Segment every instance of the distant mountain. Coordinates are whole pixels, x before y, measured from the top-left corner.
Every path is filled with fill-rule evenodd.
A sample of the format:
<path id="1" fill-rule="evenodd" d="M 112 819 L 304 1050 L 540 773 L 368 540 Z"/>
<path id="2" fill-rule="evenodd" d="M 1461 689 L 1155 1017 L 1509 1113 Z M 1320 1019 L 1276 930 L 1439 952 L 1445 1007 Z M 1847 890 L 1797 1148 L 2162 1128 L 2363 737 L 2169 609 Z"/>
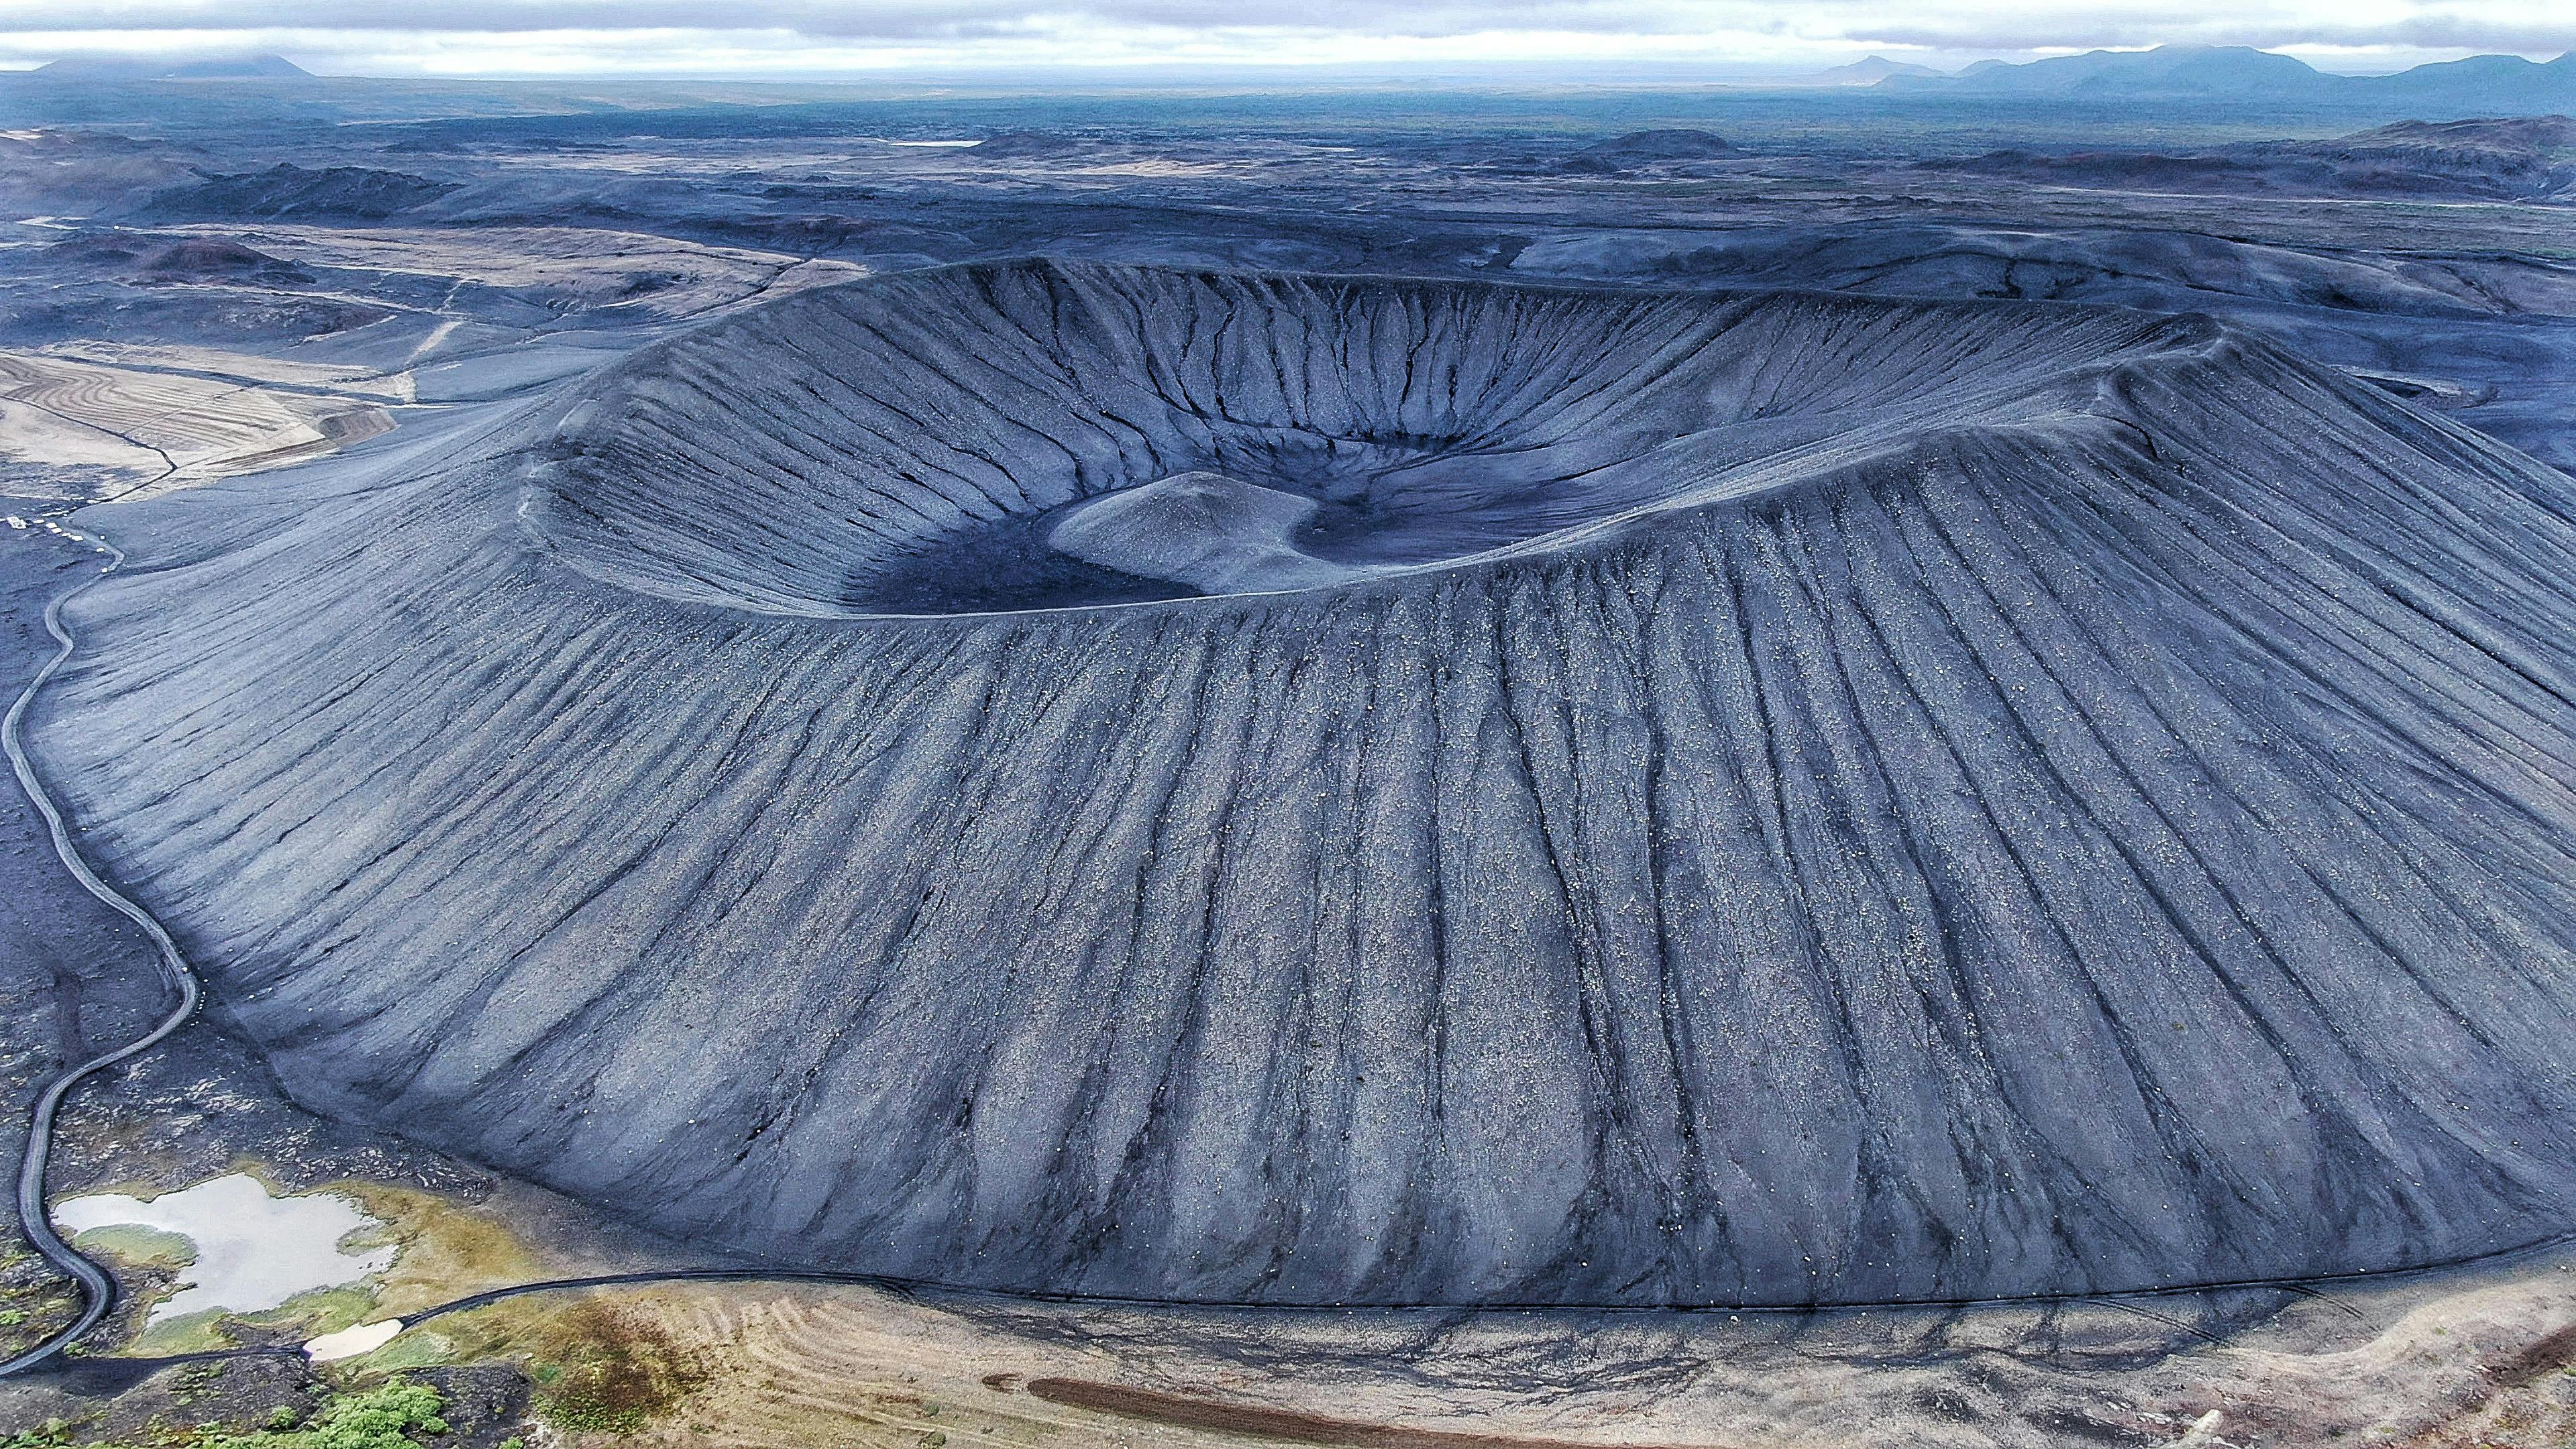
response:
<path id="1" fill-rule="evenodd" d="M 2548 63 L 2536 63 L 2514 55 L 2482 55 L 2451 62 L 2429 64 L 2389 76 L 2340 78 L 2392 103 L 2421 99 L 2448 108 L 2466 101 L 2485 101 L 2477 110 L 2488 116 L 2576 112 L 2576 52 L 2569 52 Z"/>
<path id="2" fill-rule="evenodd" d="M 1982 63 L 1953 76 L 1893 75 L 1877 83 L 1880 89 L 1917 93 L 2072 100 L 2201 100 L 2398 107 L 2447 115 L 2514 116 L 2576 110 L 2576 51 L 2545 64 L 2503 54 L 2421 66 L 2392 76 L 2352 76 L 2322 73 L 2293 57 L 2250 48 L 2169 46 L 2134 52 L 2097 51 L 2020 64 Z"/>
<path id="3" fill-rule="evenodd" d="M 1821 86 L 1857 86 L 1874 85 L 1893 77 L 1941 77 L 1943 73 L 1931 67 L 1913 63 L 1893 61 L 1879 55 L 1871 55 L 1860 61 L 1827 69 L 1806 77 L 1802 84 Z"/>
<path id="4" fill-rule="evenodd" d="M 37 68 L 35 74 L 59 79 L 126 81 L 172 79 L 199 80 L 219 79 L 265 80 L 313 78 L 310 73 L 279 55 L 208 58 L 97 56 L 67 57 Z"/>
<path id="5" fill-rule="evenodd" d="M 1894 76 L 1878 84 L 1891 89 L 1949 90 L 1966 93 L 2044 97 L 2191 96 L 2277 92 L 2284 86 L 2297 93 L 2333 81 L 2295 58 L 2246 47 L 2166 47 L 2140 52 L 2097 51 L 2021 64 L 1983 63 L 1953 77 Z"/>

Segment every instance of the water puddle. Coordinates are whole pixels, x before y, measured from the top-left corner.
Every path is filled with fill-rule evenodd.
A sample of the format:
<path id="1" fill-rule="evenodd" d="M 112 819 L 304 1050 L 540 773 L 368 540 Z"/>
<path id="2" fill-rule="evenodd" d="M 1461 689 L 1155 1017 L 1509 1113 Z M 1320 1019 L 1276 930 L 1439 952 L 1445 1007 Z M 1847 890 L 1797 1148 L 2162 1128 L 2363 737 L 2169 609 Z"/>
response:
<path id="1" fill-rule="evenodd" d="M 392 1265 L 398 1249 L 393 1245 L 348 1248 L 342 1242 L 361 1231 L 380 1231 L 386 1226 L 346 1198 L 328 1193 L 274 1198 L 265 1184 L 248 1174 L 236 1173 L 146 1199 L 116 1194 L 87 1195 L 61 1201 L 52 1211 L 59 1228 L 76 1238 L 95 1233 L 101 1246 L 129 1248 L 181 1239 L 194 1258 L 176 1272 L 179 1291 L 153 1306 L 145 1322 L 156 1325 L 212 1310 L 248 1315 L 279 1307 L 304 1294 L 355 1283 Z M 161 1252 L 166 1262 L 182 1254 Z"/>

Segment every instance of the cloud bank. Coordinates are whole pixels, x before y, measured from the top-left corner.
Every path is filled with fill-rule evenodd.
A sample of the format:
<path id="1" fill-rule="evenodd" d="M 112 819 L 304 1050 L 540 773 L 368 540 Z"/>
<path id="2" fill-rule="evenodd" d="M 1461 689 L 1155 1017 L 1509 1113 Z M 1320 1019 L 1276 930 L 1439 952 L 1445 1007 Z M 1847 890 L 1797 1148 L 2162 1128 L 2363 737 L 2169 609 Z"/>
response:
<path id="1" fill-rule="evenodd" d="M 361 10 L 340 0 L 15 0 L 0 9 L 0 63 L 28 64 L 69 54 L 278 51 L 323 72 L 379 74 L 616 73 L 778 74 L 1031 67 L 1629 65 L 1783 68 L 1844 62 L 1868 51 L 1937 63 L 2164 44 L 2241 44 L 2288 51 L 2330 70 L 2381 70 L 2490 50 L 2546 57 L 2576 47 L 2576 11 L 2561 0 L 2477 0 L 2449 5 L 2387 0 L 2240 0 L 2236 3 L 1947 4 L 1926 0 L 1825 0 L 1794 6 L 1719 0 L 1089 0 L 887 0 L 883 3 L 757 0 L 717 7 L 690 0 L 437 0 Z"/>

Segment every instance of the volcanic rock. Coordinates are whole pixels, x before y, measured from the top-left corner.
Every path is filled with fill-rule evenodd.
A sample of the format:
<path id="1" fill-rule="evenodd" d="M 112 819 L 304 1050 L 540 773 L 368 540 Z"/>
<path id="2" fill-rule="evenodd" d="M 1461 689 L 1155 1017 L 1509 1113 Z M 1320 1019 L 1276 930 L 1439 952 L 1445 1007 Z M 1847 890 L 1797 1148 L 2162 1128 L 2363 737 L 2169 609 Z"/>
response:
<path id="1" fill-rule="evenodd" d="M 1078 154 L 1086 149 L 1084 143 L 1074 138 L 1039 131 L 1006 131 L 984 138 L 969 148 L 977 158 L 1024 159 L 1057 159 Z"/>
<path id="2" fill-rule="evenodd" d="M 314 218 L 381 221 L 459 190 L 461 183 L 432 180 L 407 173 L 351 165 L 312 169 L 281 162 L 264 171 L 210 176 L 197 185 L 171 189 L 154 196 L 146 208 L 153 215 L 176 217 L 219 216 L 269 219 Z"/>
<path id="3" fill-rule="evenodd" d="M 1593 144 L 1585 149 L 1587 153 L 1623 163 L 1709 159 L 1733 154 L 1736 148 L 1721 137 L 1707 131 L 1682 128 L 1633 132 Z"/>
<path id="4" fill-rule="evenodd" d="M 1106 495 L 1076 506 L 1046 537 L 1051 547 L 1085 561 L 1129 574 L 1188 584 L 1201 593 L 1244 593 L 1313 587 L 1351 577 L 1355 570 L 1312 557 L 1297 548 L 1294 535 L 1321 511 L 1317 500 L 1199 470 Z"/>
<path id="5" fill-rule="evenodd" d="M 83 647 L 32 728 L 102 867 L 162 913 L 295 1094 L 685 1234 L 789 1261 L 998 1288 L 1244 1303 L 1812 1304 L 2090 1292 L 2405 1267 L 2563 1231 L 2576 1180 L 2576 483 L 2498 443 L 2206 319 L 2067 305 L 1591 290 L 1025 262 L 917 272 L 800 294 L 650 346 L 477 436 L 119 508 L 106 519 L 139 560 L 69 610 Z"/>

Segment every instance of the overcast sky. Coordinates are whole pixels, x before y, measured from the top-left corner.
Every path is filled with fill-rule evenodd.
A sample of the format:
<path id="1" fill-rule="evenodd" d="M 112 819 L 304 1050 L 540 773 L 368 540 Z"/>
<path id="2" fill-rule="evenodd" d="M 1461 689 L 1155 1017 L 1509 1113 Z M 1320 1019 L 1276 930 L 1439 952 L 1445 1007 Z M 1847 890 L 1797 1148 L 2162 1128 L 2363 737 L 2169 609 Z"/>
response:
<path id="1" fill-rule="evenodd" d="M 2017 60 L 2070 50 L 2178 43 L 2250 44 L 2297 54 L 2324 69 L 2371 72 L 2491 50 L 2546 58 L 2576 46 L 2576 0 L 2188 0 L 2158 5 L 2115 0 L 2017 5 L 1984 0 L 1812 0 L 1782 5 L 1709 0 L 854 0 L 405 0 L 0 0 L 0 65 L 27 65 L 73 53 L 243 51 L 282 53 L 317 71 L 346 74 L 644 73 L 822 75 L 836 72 L 1162 66 L 1574 67 L 1707 66 L 1711 73 L 1833 65 L 1870 53 L 1946 66 L 1988 56 Z"/>

